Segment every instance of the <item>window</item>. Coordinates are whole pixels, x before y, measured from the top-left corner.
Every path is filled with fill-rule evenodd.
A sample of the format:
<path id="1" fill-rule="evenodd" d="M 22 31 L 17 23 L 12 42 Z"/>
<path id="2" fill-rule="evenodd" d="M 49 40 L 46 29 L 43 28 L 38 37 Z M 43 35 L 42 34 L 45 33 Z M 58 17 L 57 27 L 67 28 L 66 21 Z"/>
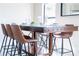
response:
<path id="1" fill-rule="evenodd" d="M 43 4 L 43 23 L 47 25 L 49 25 L 55 22 L 56 12 L 56 3 L 47 3 Z"/>

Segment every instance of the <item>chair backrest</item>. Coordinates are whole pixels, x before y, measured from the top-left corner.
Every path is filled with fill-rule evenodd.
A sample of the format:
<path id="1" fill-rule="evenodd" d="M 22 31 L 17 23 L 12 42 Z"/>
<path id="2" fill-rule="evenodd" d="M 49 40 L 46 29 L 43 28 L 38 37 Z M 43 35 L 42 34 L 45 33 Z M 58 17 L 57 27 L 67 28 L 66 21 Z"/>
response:
<path id="1" fill-rule="evenodd" d="M 6 29 L 4 24 L 1 24 L 2 30 L 4 35 L 7 36 L 8 36 Z"/>
<path id="2" fill-rule="evenodd" d="M 23 35 L 21 31 L 21 28 L 17 25 L 11 25 L 11 27 L 13 34 L 14 38 L 17 40 L 21 43 L 25 43 L 26 41 L 26 40 Z"/>
<path id="3" fill-rule="evenodd" d="M 62 36 L 67 35 L 70 37 L 72 36 L 73 32 L 61 32 L 61 34 Z M 67 24 L 64 26 L 74 27 L 74 25 L 72 24 Z"/>
<path id="4" fill-rule="evenodd" d="M 13 35 L 13 34 L 10 24 L 6 24 L 6 29 L 7 33 L 10 38 L 14 38 Z"/>

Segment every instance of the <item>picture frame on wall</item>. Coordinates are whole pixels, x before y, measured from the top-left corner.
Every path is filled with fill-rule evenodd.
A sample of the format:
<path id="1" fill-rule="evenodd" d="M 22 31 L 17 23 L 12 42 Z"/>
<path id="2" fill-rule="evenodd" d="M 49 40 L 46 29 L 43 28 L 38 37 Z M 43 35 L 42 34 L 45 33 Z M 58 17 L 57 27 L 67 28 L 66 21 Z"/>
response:
<path id="1" fill-rule="evenodd" d="M 79 15 L 79 3 L 61 3 L 61 16 L 70 16 Z"/>

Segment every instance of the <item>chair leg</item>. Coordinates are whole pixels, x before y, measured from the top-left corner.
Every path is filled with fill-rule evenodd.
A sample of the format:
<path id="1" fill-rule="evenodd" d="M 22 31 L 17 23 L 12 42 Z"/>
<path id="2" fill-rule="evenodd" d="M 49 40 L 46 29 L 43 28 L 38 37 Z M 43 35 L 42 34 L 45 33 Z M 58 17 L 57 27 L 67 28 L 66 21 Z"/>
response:
<path id="1" fill-rule="evenodd" d="M 44 42 L 43 37 L 44 36 L 41 36 L 41 40 L 40 45 L 45 47 L 46 49 L 47 47 L 47 42 L 48 36 L 46 36 L 46 40 Z M 41 42 L 43 42 L 43 45 L 41 45 Z"/>
<path id="2" fill-rule="evenodd" d="M 48 43 L 47 38 L 48 40 L 48 36 L 47 35 L 46 40 L 46 49 L 48 44 L 47 43 Z"/>
<path id="3" fill-rule="evenodd" d="M 36 53 L 33 55 L 37 56 L 37 42 L 33 43 L 35 44 L 35 47 L 34 48 Z"/>
<path id="4" fill-rule="evenodd" d="M 26 49 L 26 45 L 24 43 L 24 47 L 25 51 L 28 51 Z M 26 56 L 28 55 L 26 52 Z"/>
<path id="5" fill-rule="evenodd" d="M 12 39 L 12 44 L 11 51 L 11 55 L 12 57 L 12 53 L 14 46 L 14 39 Z"/>
<path id="6" fill-rule="evenodd" d="M 55 41 L 56 43 L 56 37 L 54 37 L 53 42 L 53 51 L 54 49 L 54 48 L 56 44 Z"/>
<path id="7" fill-rule="evenodd" d="M 41 46 L 41 42 L 43 42 L 44 45 L 43 39 L 42 41 L 43 37 L 44 36 L 41 36 L 41 40 L 39 45 Z"/>
<path id="8" fill-rule="evenodd" d="M 6 56 L 7 56 L 10 45 L 11 41 L 11 37 L 8 44 L 7 52 L 6 50 Z"/>
<path id="9" fill-rule="evenodd" d="M 19 48 L 17 47 L 18 43 L 16 40 L 16 42 L 16 46 L 15 47 L 13 56 L 15 56 L 15 54 L 17 50 L 15 50 Z"/>
<path id="10" fill-rule="evenodd" d="M 40 47 L 41 45 L 39 52 L 38 53 L 40 53 L 40 50 L 41 52 L 43 45 L 47 50 L 47 47 L 48 43 L 47 45 L 48 41 L 47 43 L 48 36 L 46 36 L 46 40 L 44 42 L 43 37 L 44 36 L 41 36 L 41 40 L 43 43 L 43 44 L 42 46 L 40 41 Z"/>
<path id="11" fill-rule="evenodd" d="M 63 54 L 63 37 L 62 39 L 61 50 L 61 57 Z"/>
<path id="12" fill-rule="evenodd" d="M 69 40 L 70 45 L 72 54 L 74 56 L 73 50 L 70 38 L 68 38 Z"/>
<path id="13" fill-rule="evenodd" d="M 30 54 L 30 43 L 28 43 L 28 51 Z"/>
<path id="14" fill-rule="evenodd" d="M 4 45 L 3 56 L 4 56 L 7 43 L 7 39 L 8 37 L 7 35 L 5 41 Z"/>
<path id="15" fill-rule="evenodd" d="M 22 44 L 20 42 L 19 45 L 18 55 L 22 56 Z"/>
<path id="16" fill-rule="evenodd" d="M 1 53 L 4 43 L 5 39 L 5 37 L 4 35 L 3 41 L 1 46 L 0 53 Z"/>

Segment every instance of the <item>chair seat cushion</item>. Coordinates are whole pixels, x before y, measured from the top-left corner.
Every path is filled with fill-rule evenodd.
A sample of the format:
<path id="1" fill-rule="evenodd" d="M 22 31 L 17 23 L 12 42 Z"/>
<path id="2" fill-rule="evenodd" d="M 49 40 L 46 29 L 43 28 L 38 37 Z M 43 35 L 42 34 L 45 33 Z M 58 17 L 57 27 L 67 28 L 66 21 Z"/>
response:
<path id="1" fill-rule="evenodd" d="M 55 34 L 54 37 L 59 38 L 68 38 L 72 36 L 68 34 L 62 34 L 64 35 L 60 34 Z"/>

